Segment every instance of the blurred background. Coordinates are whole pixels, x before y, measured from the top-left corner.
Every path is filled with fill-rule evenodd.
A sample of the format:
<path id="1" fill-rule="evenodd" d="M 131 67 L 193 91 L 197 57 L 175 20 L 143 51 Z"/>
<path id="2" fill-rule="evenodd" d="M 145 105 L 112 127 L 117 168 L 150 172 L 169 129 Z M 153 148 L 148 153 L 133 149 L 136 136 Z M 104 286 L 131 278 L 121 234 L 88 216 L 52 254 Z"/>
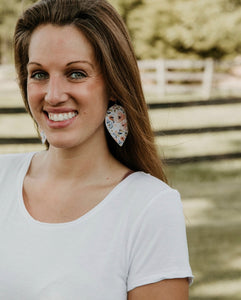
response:
<path id="1" fill-rule="evenodd" d="M 160 155 L 165 161 L 170 184 L 181 192 L 186 220 L 191 265 L 195 276 L 194 283 L 190 289 L 190 300 L 237 300 L 241 298 L 241 160 L 241 0 L 110 0 L 123 17 L 132 38 L 138 61 L 151 120 Z M 32 121 L 25 111 L 18 89 L 13 64 L 12 37 L 16 20 L 26 6 L 37 1 L 23 0 L 1 0 L 0 5 L 0 153 L 35 151 L 43 149 L 39 141 Z"/>

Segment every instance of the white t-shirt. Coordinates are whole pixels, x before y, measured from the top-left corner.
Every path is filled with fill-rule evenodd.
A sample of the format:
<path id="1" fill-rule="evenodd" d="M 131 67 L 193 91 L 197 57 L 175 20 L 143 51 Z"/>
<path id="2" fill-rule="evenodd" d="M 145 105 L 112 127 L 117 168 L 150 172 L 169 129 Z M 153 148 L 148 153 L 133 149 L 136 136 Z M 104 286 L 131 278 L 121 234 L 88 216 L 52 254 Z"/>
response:
<path id="1" fill-rule="evenodd" d="M 142 285 L 157 282 L 164 279 L 189 277 L 192 281 L 192 274 L 189 264 L 185 227 L 181 201 L 178 193 L 163 182 L 143 172 L 136 172 L 130 175 L 117 185 L 102 202 L 83 216 L 76 220 L 64 223 L 46 223 L 40 222 L 31 217 L 25 207 L 22 196 L 22 187 L 24 178 L 34 153 L 0 155 L 0 299 L 15 300 L 121 300 L 127 300 L 127 291 Z"/>

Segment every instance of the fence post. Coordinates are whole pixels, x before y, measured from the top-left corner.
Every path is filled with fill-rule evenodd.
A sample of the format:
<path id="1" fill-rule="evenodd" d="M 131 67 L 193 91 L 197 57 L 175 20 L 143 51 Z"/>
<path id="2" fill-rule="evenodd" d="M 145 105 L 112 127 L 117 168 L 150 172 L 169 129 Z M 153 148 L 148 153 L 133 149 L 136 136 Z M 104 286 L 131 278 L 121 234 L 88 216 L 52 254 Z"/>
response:
<path id="1" fill-rule="evenodd" d="M 156 80 L 158 88 L 158 91 L 161 96 L 164 96 L 166 92 L 166 88 L 165 87 L 166 83 L 165 72 L 165 60 L 163 59 L 158 59 L 156 63 Z"/>
<path id="2" fill-rule="evenodd" d="M 206 59 L 204 63 L 203 84 L 202 82 L 202 95 L 204 99 L 206 99 L 210 98 L 212 84 L 213 72 L 213 61 L 210 57 L 209 59 Z"/>

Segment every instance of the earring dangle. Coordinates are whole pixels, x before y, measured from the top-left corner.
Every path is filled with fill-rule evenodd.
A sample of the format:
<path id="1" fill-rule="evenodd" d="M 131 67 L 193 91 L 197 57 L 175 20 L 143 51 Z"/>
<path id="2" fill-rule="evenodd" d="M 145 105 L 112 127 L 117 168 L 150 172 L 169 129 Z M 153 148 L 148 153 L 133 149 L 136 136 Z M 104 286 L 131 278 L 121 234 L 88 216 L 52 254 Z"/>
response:
<path id="1" fill-rule="evenodd" d="M 119 105 L 115 104 L 109 108 L 106 113 L 105 120 L 105 124 L 107 129 L 111 136 L 120 147 L 122 147 L 125 141 L 128 134 L 128 126 L 126 113 L 123 107 Z"/>
<path id="2" fill-rule="evenodd" d="M 46 144 L 45 143 L 47 139 L 46 136 L 44 132 L 40 127 L 39 130 L 42 144 Z"/>

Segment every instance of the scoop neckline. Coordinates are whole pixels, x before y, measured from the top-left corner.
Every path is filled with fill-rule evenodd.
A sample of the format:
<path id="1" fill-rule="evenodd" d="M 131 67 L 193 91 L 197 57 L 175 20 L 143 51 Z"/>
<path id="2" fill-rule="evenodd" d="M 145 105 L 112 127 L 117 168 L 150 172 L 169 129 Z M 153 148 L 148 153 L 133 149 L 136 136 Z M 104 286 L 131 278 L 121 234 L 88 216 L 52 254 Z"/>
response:
<path id="1" fill-rule="evenodd" d="M 76 225 L 88 220 L 91 216 L 95 214 L 111 201 L 115 194 L 117 194 L 122 189 L 130 182 L 136 177 L 136 175 L 144 172 L 138 171 L 132 173 L 122 180 L 108 193 L 106 197 L 102 200 L 95 206 L 83 215 L 71 221 L 65 222 L 61 222 L 53 223 L 38 221 L 30 214 L 25 205 L 23 197 L 23 185 L 24 179 L 29 169 L 32 160 L 34 156 L 37 152 L 31 152 L 27 154 L 29 155 L 26 161 L 19 180 L 18 198 L 22 213 L 27 221 L 38 226 L 53 228 L 61 228 Z"/>

